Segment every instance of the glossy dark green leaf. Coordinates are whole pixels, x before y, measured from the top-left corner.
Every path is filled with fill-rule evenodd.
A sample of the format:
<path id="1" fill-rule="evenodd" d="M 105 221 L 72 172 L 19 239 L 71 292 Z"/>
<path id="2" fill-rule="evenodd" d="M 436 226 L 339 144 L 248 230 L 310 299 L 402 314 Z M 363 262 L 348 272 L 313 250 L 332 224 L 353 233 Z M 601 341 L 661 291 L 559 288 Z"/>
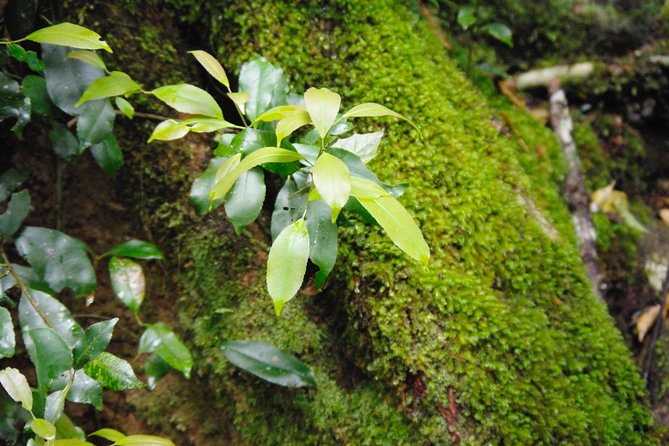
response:
<path id="1" fill-rule="evenodd" d="M 74 161 L 82 152 L 78 139 L 71 131 L 64 126 L 54 121 L 51 122 L 52 128 L 49 132 L 49 137 L 52 143 L 54 152 L 60 157 L 70 162 Z"/>
<path id="2" fill-rule="evenodd" d="M 137 314 L 145 296 L 145 278 L 142 267 L 136 262 L 126 258 L 116 257 L 112 257 L 109 262 L 109 269 L 112 287 L 116 296 L 134 313 Z"/>
<path id="3" fill-rule="evenodd" d="M 67 287 L 71 288 L 77 296 L 87 295 L 93 292 L 96 286 L 96 280 L 95 273 L 86 252 L 86 244 L 59 231 L 40 227 L 26 227 L 15 243 L 17 249 L 20 255 L 30 263 L 39 277 L 43 278 L 52 289 L 58 292 Z"/>
<path id="4" fill-rule="evenodd" d="M 20 45 L 11 44 L 7 46 L 10 56 L 16 60 L 20 62 L 26 63 L 31 70 L 35 72 L 43 72 L 45 65 L 43 61 L 39 59 L 36 52 L 26 50 Z"/>
<path id="5" fill-rule="evenodd" d="M 46 65 L 44 72 L 48 94 L 55 105 L 70 115 L 77 116 L 85 111 L 85 107 L 75 107 L 76 103 L 90 84 L 95 80 L 105 75 L 104 71 L 100 68 L 67 56 L 72 50 L 62 46 L 45 44 L 42 47 L 42 57 Z"/>
<path id="6" fill-rule="evenodd" d="M 74 346 L 74 364 L 75 368 L 80 368 L 90 361 L 96 358 L 106 349 L 112 337 L 114 327 L 118 321 L 118 317 L 108 320 L 99 322 L 92 325 L 87 329 L 85 333 Z"/>
<path id="7" fill-rule="evenodd" d="M 31 108 L 31 103 L 29 98 L 24 95 L 18 83 L 0 72 L 0 122 L 10 118 L 15 118 L 16 122 L 12 129 L 13 132 L 20 136 L 23 128 L 27 125 L 30 120 Z"/>
<path id="8" fill-rule="evenodd" d="M 310 252 L 309 256 L 312 262 L 318 266 L 320 270 L 315 274 L 317 288 L 321 289 L 336 262 L 338 245 L 337 230 L 337 226 L 331 222 L 331 209 L 324 201 L 320 200 L 310 201 L 308 207 L 306 220 L 310 241 Z"/>
<path id="9" fill-rule="evenodd" d="M 261 212 L 265 197 L 266 188 L 264 178 L 263 168 L 257 167 L 246 172 L 239 177 L 235 184 L 225 198 L 225 210 L 228 217 L 233 224 L 238 235 L 244 227 L 255 220 Z"/>
<path id="10" fill-rule="evenodd" d="M 21 225 L 29 213 L 31 207 L 30 196 L 27 190 L 23 190 L 23 191 L 13 194 L 6 211 L 0 215 L 0 237 L 5 240 L 10 240 L 19 229 Z"/>
<path id="11" fill-rule="evenodd" d="M 93 156 L 97 164 L 101 167 L 103 171 L 109 174 L 114 174 L 123 166 L 123 153 L 114 134 L 110 132 L 103 140 L 102 142 L 92 145 L 90 149 Z"/>
<path id="12" fill-rule="evenodd" d="M 221 166 L 229 158 L 225 157 L 215 157 L 210 162 L 206 169 L 200 176 L 196 178 L 191 187 L 190 194 L 190 201 L 198 215 L 205 215 L 212 209 L 216 208 L 222 204 L 223 198 L 216 200 L 212 203 L 210 199 L 210 193 L 215 183 L 216 177 L 216 173 Z"/>
<path id="13" fill-rule="evenodd" d="M 95 380 L 86 374 L 85 371 L 80 369 L 76 371 L 71 388 L 67 395 L 68 400 L 76 403 L 89 404 L 93 405 L 96 409 L 101 410 L 103 406 L 102 397 L 102 386 Z"/>
<path id="14" fill-rule="evenodd" d="M 115 256 L 128 257 L 145 260 L 154 259 L 162 260 L 164 257 L 161 251 L 153 244 L 142 240 L 133 239 L 122 243 L 114 247 L 107 252 L 106 255 L 111 255 Z"/>
<path id="15" fill-rule="evenodd" d="M 155 324 L 150 324 L 141 337 L 140 344 L 139 353 L 151 353 L 155 352 L 159 357 L 173 368 L 183 373 L 186 378 L 189 378 L 193 363 L 192 357 L 189 350 L 166 323 L 157 323 Z"/>
<path id="16" fill-rule="evenodd" d="M 223 353 L 229 361 L 238 367 L 255 375 L 262 379 L 275 384 L 290 387 L 299 387 L 316 384 L 313 373 L 309 367 L 297 358 L 276 348 L 270 344 L 264 342 L 239 340 L 224 342 L 222 346 Z"/>
<path id="17" fill-rule="evenodd" d="M 94 360 L 88 363 L 84 368 L 85 373 L 90 377 L 98 382 L 105 388 L 116 391 L 125 390 L 129 390 L 144 387 L 143 383 L 137 379 L 132 368 L 128 362 L 110 353 L 103 352 Z"/>
<path id="18" fill-rule="evenodd" d="M 60 336 L 64 339 L 68 346 L 74 347 L 84 334 L 82 327 L 75 320 L 67 307 L 53 297 L 40 291 L 32 290 L 30 294 L 41 310 L 48 318 L 51 323 Z M 23 332 L 36 328 L 43 327 L 47 327 L 47 325 L 26 297 L 23 294 L 19 302 L 18 312 L 19 322 Z"/>
<path id="19" fill-rule="evenodd" d="M 102 143 L 113 131 L 115 116 L 114 110 L 109 100 L 98 100 L 88 102 L 78 108 L 83 109 L 77 120 L 77 134 L 80 144 L 81 149 L 87 148 L 94 144 Z"/>
<path id="20" fill-rule="evenodd" d="M 253 121 L 264 112 L 275 106 L 284 105 L 286 101 L 286 95 L 288 91 L 288 86 L 282 70 L 274 66 L 262 57 L 256 56 L 250 61 L 242 65 L 239 77 L 239 91 L 250 94 L 250 98 L 245 105 L 247 116 Z"/>
<path id="21" fill-rule="evenodd" d="M 479 29 L 483 32 L 502 42 L 510 47 L 513 47 L 512 32 L 509 27 L 501 23 L 496 22 L 494 23 L 489 23 L 484 25 Z"/>
<path id="22" fill-rule="evenodd" d="M 36 272 L 34 268 L 29 267 L 22 265 L 16 264 L 12 264 L 12 268 L 19 276 L 24 283 L 31 289 L 36 290 L 52 295 L 56 294 L 56 291 L 49 287 L 48 283 Z"/>
<path id="23" fill-rule="evenodd" d="M 0 302 L 5 301 L 11 305 L 15 302 L 6 296 L 5 292 L 15 287 L 16 285 L 16 280 L 12 274 L 6 274 L 8 271 L 7 267 L 3 266 L 0 266 Z"/>
<path id="24" fill-rule="evenodd" d="M 276 139 L 273 131 L 265 130 L 261 130 L 253 128 L 246 128 L 234 136 L 230 144 L 238 152 L 247 155 L 258 149 L 265 147 L 271 147 L 276 145 Z"/>
<path id="25" fill-rule="evenodd" d="M 39 327 L 24 331 L 24 339 L 30 339 L 26 344 L 26 348 L 35 368 L 38 382 L 38 387 L 41 393 L 45 392 L 52 381 L 59 377 L 59 375 L 72 367 L 72 351 L 63 338 L 53 329 L 46 327 Z"/>
<path id="26" fill-rule="evenodd" d="M 390 185 L 381 181 L 364 163 L 358 156 L 347 150 L 335 148 L 325 150 L 345 162 L 349 169 L 352 176 L 356 176 L 370 180 L 382 187 L 395 198 L 399 198 L 405 192 L 409 185 L 407 184 Z"/>
<path id="27" fill-rule="evenodd" d="M 58 421 L 62 414 L 64 409 L 65 397 L 63 390 L 59 390 L 53 392 L 46 397 L 45 408 L 44 413 L 44 417 L 48 422 L 54 423 Z"/>
<path id="28" fill-rule="evenodd" d="M 24 77 L 21 83 L 21 88 L 25 96 L 31 99 L 31 110 L 47 117 L 56 117 L 57 109 L 49 97 L 46 86 L 46 80 L 41 76 L 29 75 Z"/>
<path id="29" fill-rule="evenodd" d="M 284 228 L 300 219 L 303 216 L 307 206 L 308 198 L 308 189 L 305 188 L 306 182 L 306 175 L 297 173 L 288 177 L 284 185 L 277 195 L 272 216 L 271 225 L 271 230 L 272 240 L 275 240 Z"/>
<path id="30" fill-rule="evenodd" d="M 154 353 L 149 355 L 144 365 L 144 369 L 147 379 L 147 386 L 149 390 L 155 389 L 157 383 L 173 368 L 158 355 Z"/>
<path id="31" fill-rule="evenodd" d="M 476 10 L 475 6 L 470 5 L 466 5 L 458 8 L 457 18 L 457 22 L 460 27 L 464 30 L 477 23 Z"/>
<path id="32" fill-rule="evenodd" d="M 8 310 L 4 307 L 0 307 L 0 359 L 14 357 L 16 344 L 15 337 L 14 328 L 11 316 Z"/>
<path id="33" fill-rule="evenodd" d="M 0 174 L 0 202 L 1 202 L 8 198 L 14 190 L 21 186 L 28 177 L 28 173 L 24 170 L 14 169 L 9 169 Z"/>

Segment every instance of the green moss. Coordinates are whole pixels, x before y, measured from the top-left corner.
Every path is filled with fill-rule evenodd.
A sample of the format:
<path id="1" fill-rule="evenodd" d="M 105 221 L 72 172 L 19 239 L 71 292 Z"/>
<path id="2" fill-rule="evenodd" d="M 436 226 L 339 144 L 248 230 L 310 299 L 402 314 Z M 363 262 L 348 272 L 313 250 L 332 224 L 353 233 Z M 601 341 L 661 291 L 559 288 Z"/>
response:
<path id="1" fill-rule="evenodd" d="M 491 121 L 495 113 L 445 55 L 416 12 L 397 0 L 272 2 L 255 1 L 199 4 L 197 14 L 183 13 L 203 40 L 212 41 L 230 74 L 255 51 L 286 69 L 297 92 L 311 85 L 332 87 L 343 95 L 345 107 L 364 101 L 380 101 L 412 119 L 422 128 L 423 140 L 405 123 L 379 119 L 389 134 L 373 167 L 382 179 L 412 183 L 402 201 L 415 215 L 433 252 L 428 269 L 412 263 L 377 229 L 349 219 L 342 224 L 340 259 L 328 290 L 318 297 L 299 296 L 288 304 L 281 318 L 275 318 L 265 288 L 267 214 L 252 228 L 254 236 L 236 236 L 221 211 L 197 224 L 185 212 L 185 191 L 177 192 L 197 165 L 201 142 L 190 138 L 184 145 L 151 146 L 133 160 L 134 172 L 149 187 L 147 207 L 154 224 L 161 225 L 161 237 L 178 236 L 171 243 L 178 266 L 180 332 L 193 348 L 197 364 L 197 390 L 176 379 L 165 383 L 158 392 L 137 402 L 145 416 L 163 431 L 197 444 L 449 444 L 455 431 L 465 444 L 653 444 L 653 427 L 640 378 L 603 305 L 593 299 L 573 242 L 568 214 L 558 195 L 562 169 L 556 142 L 545 129 L 505 103 L 494 103 L 510 116 L 530 151 L 526 153 L 516 138 L 501 135 Z M 313 365 L 319 385 L 310 389 L 284 389 L 266 384 L 229 366 L 218 347 L 223 339 L 264 339 Z M 234 311 L 218 319 L 213 311 L 225 307 Z M 212 426 L 210 416 L 222 420 L 220 427 Z M 181 398 L 191 401 L 179 411 Z M 162 154 L 150 159 L 150 149 Z"/>

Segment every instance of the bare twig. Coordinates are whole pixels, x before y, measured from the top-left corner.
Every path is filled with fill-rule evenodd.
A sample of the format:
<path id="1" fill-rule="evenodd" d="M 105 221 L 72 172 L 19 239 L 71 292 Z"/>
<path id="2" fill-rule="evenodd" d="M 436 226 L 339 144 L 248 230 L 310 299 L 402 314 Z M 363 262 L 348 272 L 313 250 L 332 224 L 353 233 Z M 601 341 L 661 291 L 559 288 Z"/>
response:
<path id="1" fill-rule="evenodd" d="M 662 300 L 659 315 L 656 319 L 653 327 L 653 331 L 648 345 L 647 350 L 643 373 L 644 380 L 647 382 L 649 377 L 655 346 L 661 332 L 668 301 L 669 285 L 669 269 L 668 269 L 664 279 L 661 292 Z"/>

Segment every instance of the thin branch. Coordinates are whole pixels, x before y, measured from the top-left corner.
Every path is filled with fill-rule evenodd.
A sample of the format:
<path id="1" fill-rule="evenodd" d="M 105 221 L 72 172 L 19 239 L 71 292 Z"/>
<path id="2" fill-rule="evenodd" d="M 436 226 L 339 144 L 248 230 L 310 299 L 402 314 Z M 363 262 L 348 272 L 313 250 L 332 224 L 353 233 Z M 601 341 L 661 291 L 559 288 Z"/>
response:
<path id="1" fill-rule="evenodd" d="M 655 321 L 651 338 L 647 348 L 648 348 L 643 374 L 644 379 L 647 383 L 649 376 L 655 347 L 663 326 L 664 316 L 667 308 L 669 288 L 669 267 L 668 269 L 663 282 L 661 294 L 662 296 L 662 300 L 659 315 Z"/>

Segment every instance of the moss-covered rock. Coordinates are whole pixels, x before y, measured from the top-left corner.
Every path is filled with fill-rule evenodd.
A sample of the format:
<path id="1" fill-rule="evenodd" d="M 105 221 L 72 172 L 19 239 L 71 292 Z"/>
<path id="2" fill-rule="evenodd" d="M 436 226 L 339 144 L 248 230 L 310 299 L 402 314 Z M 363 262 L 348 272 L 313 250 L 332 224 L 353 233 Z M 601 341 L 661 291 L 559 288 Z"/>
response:
<path id="1" fill-rule="evenodd" d="M 156 232 L 178 236 L 171 245 L 179 287 L 176 311 L 182 334 L 193 349 L 197 364 L 194 383 L 170 378 L 154 393 L 135 397 L 138 413 L 182 444 L 391 444 L 484 444 L 652 444 L 655 440 L 641 380 L 602 303 L 594 301 L 575 247 L 569 217 L 558 192 L 561 173 L 558 145 L 547 130 L 507 104 L 496 103 L 518 126 L 520 137 L 502 135 L 492 121 L 495 113 L 448 59 L 411 6 L 397 0 L 276 2 L 195 2 L 176 0 L 168 3 L 189 9 L 174 13 L 203 45 L 213 45 L 229 72 L 238 72 L 240 64 L 256 51 L 285 69 L 298 93 L 310 86 L 329 86 L 342 94 L 345 106 L 369 100 L 386 104 L 418 123 L 424 138 L 404 123 L 377 120 L 369 126 L 387 126 L 388 137 L 373 167 L 382 179 L 412 183 L 402 201 L 415 215 L 433 252 L 427 269 L 411 262 L 377 229 L 352 219 L 342 223 L 342 244 L 335 275 L 324 293 L 315 297 L 300 295 L 276 318 L 265 289 L 264 269 L 268 242 L 268 213 L 239 238 L 220 212 L 196 223 L 185 210 L 185 191 L 169 204 L 163 191 L 175 191 L 172 175 L 180 185 L 202 158 L 200 140 L 190 139 L 178 146 L 141 146 L 131 165 L 149 192 L 148 210 Z M 219 348 L 222 339 L 264 339 L 312 364 L 319 384 L 311 389 L 285 389 L 266 384 L 229 366 Z M 214 311 L 222 307 L 234 310 L 220 317 Z M 162 152 L 160 157 L 148 158 L 150 150 Z"/>

